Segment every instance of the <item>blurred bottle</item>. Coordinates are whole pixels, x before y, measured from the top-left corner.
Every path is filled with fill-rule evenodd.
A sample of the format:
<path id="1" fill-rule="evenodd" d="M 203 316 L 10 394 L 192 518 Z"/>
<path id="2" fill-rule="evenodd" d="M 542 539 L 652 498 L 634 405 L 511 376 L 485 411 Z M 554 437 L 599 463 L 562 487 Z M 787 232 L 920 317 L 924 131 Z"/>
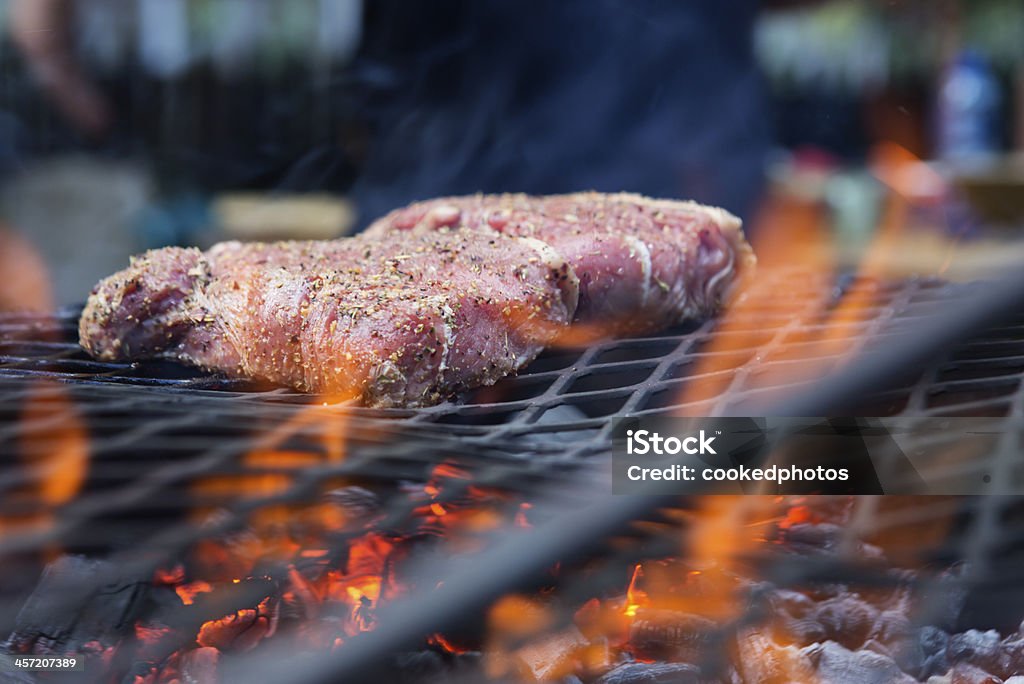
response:
<path id="1" fill-rule="evenodd" d="M 962 162 L 983 160 L 997 153 L 1000 148 L 1000 112 L 1002 95 L 1000 85 L 987 61 L 979 53 L 965 49 L 949 66 L 943 74 L 938 94 L 937 148 L 940 159 L 952 162 Z"/>

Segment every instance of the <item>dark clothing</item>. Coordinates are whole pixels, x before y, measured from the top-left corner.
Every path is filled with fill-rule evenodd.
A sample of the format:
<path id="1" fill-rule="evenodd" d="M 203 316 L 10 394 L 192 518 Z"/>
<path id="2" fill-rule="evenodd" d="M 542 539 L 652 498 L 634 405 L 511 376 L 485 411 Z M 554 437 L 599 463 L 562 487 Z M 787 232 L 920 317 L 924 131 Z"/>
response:
<path id="1" fill-rule="evenodd" d="M 752 54 L 751 33 L 757 5 L 753 0 L 668 0 L 516 0 L 409 2 L 402 0 L 377 0 L 367 3 L 368 18 L 357 68 L 385 75 L 387 86 L 367 100 L 373 125 L 369 155 L 353 187 L 363 223 L 398 205 L 436 195 L 506 191 L 549 193 L 588 189 L 636 191 L 655 196 L 695 198 L 747 215 L 758 192 L 769 137 L 761 85 Z"/>

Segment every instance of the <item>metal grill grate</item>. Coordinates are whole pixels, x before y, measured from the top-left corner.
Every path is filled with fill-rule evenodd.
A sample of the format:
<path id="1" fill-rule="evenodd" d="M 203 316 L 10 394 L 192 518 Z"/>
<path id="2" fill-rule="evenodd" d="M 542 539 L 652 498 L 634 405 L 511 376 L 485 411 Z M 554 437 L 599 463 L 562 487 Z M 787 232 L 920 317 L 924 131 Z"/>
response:
<path id="1" fill-rule="evenodd" d="M 350 415 L 424 425 L 431 423 L 478 428 L 487 424 L 492 435 L 521 434 L 524 425 L 570 423 L 599 428 L 607 416 L 685 410 L 697 416 L 721 413 L 741 402 L 750 393 L 790 385 L 793 367 L 815 353 L 815 341 L 825 336 L 851 341 L 842 350 L 851 355 L 883 346 L 887 337 L 930 317 L 945 304 L 971 296 L 971 288 L 932 280 L 916 280 L 894 283 L 850 279 L 833 289 L 822 282 L 809 282 L 802 290 L 802 302 L 780 301 L 777 312 L 762 306 L 749 321 L 734 316 L 727 334 L 740 340 L 717 352 L 711 343 L 724 341 L 713 320 L 653 337 L 608 341 L 583 349 L 557 349 L 544 354 L 519 375 L 456 402 L 425 409 L 399 410 L 348 409 Z M 107 363 L 91 360 L 77 345 L 77 310 L 64 310 L 53 316 L 0 314 L 0 380 L 43 378 L 73 383 L 84 398 L 102 400 L 102 393 L 89 394 L 84 388 L 106 386 L 149 388 L 160 394 L 186 393 L 190 397 L 215 397 L 236 403 L 307 404 L 316 399 L 286 390 L 208 374 L 167 362 Z M 888 403 L 886 414 L 952 414 L 979 411 L 986 415 L 1007 411 L 1024 369 L 1024 345 L 1018 327 L 991 331 L 990 338 L 966 345 L 916 387 L 908 387 L 897 397 L 902 403 Z M 728 355 L 728 367 L 736 379 L 719 394 L 691 407 L 678 402 L 681 390 L 698 376 L 703 362 L 715 355 Z M 865 297 L 853 316 L 838 324 L 820 318 L 840 296 Z M 570 422 L 547 415 L 559 407 L 571 407 L 583 414 Z M 0 393 L 0 407 L 9 407 L 12 397 Z"/>
<path id="2" fill-rule="evenodd" d="M 44 457 L 65 434 L 56 427 L 77 424 L 85 435 L 90 460 L 85 493 L 100 497 L 88 507 L 81 496 L 69 504 L 69 520 L 113 514 L 116 526 L 131 523 L 121 513 L 148 507 L 153 513 L 183 511 L 196 503 L 187 488 L 195 479 L 217 474 L 239 475 L 251 470 L 240 458 L 253 450 L 274 448 L 320 455 L 328 463 L 346 449 L 343 471 L 386 482 L 422 476 L 425 466 L 448 457 L 467 465 L 502 465 L 499 477 L 508 488 L 528 493 L 533 480 L 554 478 L 596 454 L 606 453 L 613 417 L 683 412 L 692 415 L 742 414 L 743 402 L 764 392 L 793 386 L 793 371 L 817 348 L 808 341 L 826 334 L 845 339 L 843 353 L 869 355 L 949 303 L 970 296 L 972 288 L 923 279 L 888 284 L 851 279 L 834 288 L 807 284 L 801 302 L 781 302 L 777 313 L 761 307 L 750 321 L 733 315 L 727 332 L 718 331 L 715 320 L 649 338 L 606 341 L 584 349 L 556 349 L 544 354 L 522 373 L 460 400 L 421 410 L 378 410 L 318 404 L 315 397 L 206 374 L 168 363 L 109 364 L 88 359 L 76 344 L 76 311 L 63 311 L 54 316 L 0 315 L 0 451 L 21 454 L 22 460 Z M 858 399 L 853 415 L 947 415 L 1024 416 L 1020 385 L 1024 370 L 1024 325 L 998 329 L 949 353 L 922 374 L 896 380 L 886 393 Z M 682 390 L 712 374 L 727 376 L 712 396 L 682 404 Z M 36 476 L 27 468 L 0 470 L 0 495 L 24 488 Z M 857 296 L 862 305 L 840 325 L 826 319 L 828 307 L 842 296 Z M 31 513 L 32 502 L 1 495 L 0 512 Z M 366 462 L 353 466 L 352 450 L 366 454 Z M 840 363 L 844 356 L 824 360 L 822 369 Z M 258 472 L 295 476 L 266 466 Z M 119 536 L 110 528 L 96 536 Z"/>
<path id="3" fill-rule="evenodd" d="M 364 485 L 380 495 L 388 512 L 386 528 L 399 531 L 413 524 L 417 502 L 408 498 L 403 482 L 424 482 L 437 463 L 454 462 L 471 474 L 463 486 L 492 487 L 514 493 L 518 500 L 561 496 L 569 507 L 587 494 L 571 487 L 577 467 L 605 454 L 613 417 L 684 411 L 694 416 L 739 413 L 745 401 L 764 392 L 793 385 L 792 367 L 821 349 L 810 342 L 826 334 L 845 341 L 844 354 L 884 353 L 885 345 L 952 302 L 972 297 L 972 288 L 923 279 L 888 284 L 852 279 L 835 288 L 808 282 L 801 300 L 761 309 L 748 321 L 733 315 L 725 332 L 715 320 L 647 338 L 601 342 L 585 349 L 552 349 L 519 375 L 458 401 L 423 410 L 377 410 L 318 404 L 314 397 L 200 373 L 168 363 L 106 364 L 88 359 L 75 344 L 76 311 L 63 311 L 54 316 L 0 315 L 0 452 L 11 455 L 0 470 L 0 518 L 8 526 L 0 543 L 2 562 L 38 562 L 37 552 L 59 545 L 63 551 L 137 558 L 156 567 L 201 538 L 246 525 L 251 515 L 271 505 L 307 505 L 341 483 Z M 1018 426 L 1024 413 L 1024 326 L 1024 322 L 990 331 L 937 359 L 927 371 L 895 380 L 886 393 L 858 398 L 855 415 L 978 415 L 1002 417 Z M 906 544 L 906 561 L 968 559 L 976 565 L 1015 558 L 1022 540 L 1013 523 L 1020 516 L 1015 500 L 988 497 L 859 502 L 847 535 L 872 540 L 912 538 L 930 520 L 955 521 L 939 544 Z M 89 463 L 81 491 L 56 508 L 38 493 L 48 458 L 69 438 L 69 425 L 81 428 Z M 659 512 L 628 552 L 617 551 L 608 574 L 616 579 L 637 556 L 671 552 L 662 535 L 676 528 Z M 864 568 L 802 563 L 794 576 L 792 562 L 761 557 L 768 578 L 774 569 L 788 569 L 790 581 L 857 574 Z M 36 573 L 8 573 L 0 600 L 0 629 L 6 629 L 30 586 L 17 586 L 10 578 L 22 575 L 34 584 Z M 716 395 L 681 404 L 682 390 L 708 372 L 728 375 Z M 857 295 L 862 305 L 839 326 L 827 313 L 841 295 Z M 250 457 L 266 451 L 316 457 L 299 468 Z M 224 512 L 217 527 L 197 528 L 193 514 L 216 509 Z M 987 574 L 986 581 L 1009 587 L 1017 573 Z M 253 478 L 278 478 L 272 492 L 252 485 Z M 728 370 L 707 371 L 709 359 L 718 358 Z M 51 515 L 45 526 L 34 526 L 40 515 Z M 843 362 L 839 354 L 822 367 Z M 213 479 L 226 486 L 203 487 Z"/>

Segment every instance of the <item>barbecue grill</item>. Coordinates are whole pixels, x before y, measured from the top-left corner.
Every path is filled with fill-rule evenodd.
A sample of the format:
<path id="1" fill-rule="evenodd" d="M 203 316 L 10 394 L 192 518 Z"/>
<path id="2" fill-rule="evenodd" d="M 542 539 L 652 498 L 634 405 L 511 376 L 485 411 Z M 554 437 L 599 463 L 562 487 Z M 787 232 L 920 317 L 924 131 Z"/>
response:
<path id="1" fill-rule="evenodd" d="M 685 326 L 660 335 L 549 350 L 517 376 L 435 408 L 380 410 L 322 403 L 314 397 L 156 362 L 121 364 L 92 361 L 76 346 L 77 311 L 0 316 L 0 450 L 9 455 L 0 474 L 0 567 L 8 568 L 0 597 L 0 634 L 12 634 L 7 649 L 72 653 L 133 634 L 139 649 L 120 648 L 108 664 L 108 677 L 157 676 L 163 660 L 195 638 L 196 626 L 260 604 L 288 584 L 288 573 L 318 564 L 345 565 L 356 539 L 414 540 L 409 573 L 423 594 L 362 596 L 366 630 L 297 662 L 288 661 L 286 642 L 222 663 L 225 672 L 267 682 L 286 673 L 294 682 L 360 678 L 385 661 L 402 672 L 469 682 L 480 676 L 481 611 L 503 595 L 541 590 L 552 599 L 550 633 L 564 635 L 582 606 L 636 589 L 638 566 L 665 558 L 686 559 L 707 500 L 602 496 L 613 421 L 624 416 L 735 416 L 768 397 L 806 394 L 816 383 L 794 371 L 813 358 L 821 373 L 850 371 L 851 363 L 881 358 L 947 312 L 970 308 L 984 288 L 929 279 L 888 282 L 852 277 L 835 282 L 786 273 L 799 298 L 714 320 Z M 736 554 L 750 582 L 745 609 L 702 635 L 701 665 L 721 677 L 727 638 L 766 619 L 765 582 L 777 587 L 855 588 L 863 594 L 909 596 L 922 622 L 957 629 L 1015 628 L 1024 603 L 1017 581 L 1023 544 L 1013 522 L 1021 515 L 1013 496 L 775 500 L 739 498 L 729 517 L 765 541 Z M 1024 405 L 1024 317 L 1004 317 L 997 327 L 971 330 L 970 338 L 950 346 L 940 336 L 916 342 L 931 360 L 835 404 L 850 416 L 991 416 L 1007 437 L 961 476 L 988 473 L 997 486 L 1020 478 L 1015 458 Z M 177 580 L 155 581 L 208 541 L 233 539 L 324 505 L 337 507 L 361 526 L 336 529 L 315 544 L 317 554 L 273 563 L 188 606 L 166 597 Z M 839 515 L 840 528 L 791 523 L 797 503 L 819 522 Z M 450 526 L 445 521 L 474 510 L 487 510 L 491 523 Z M 139 625 L 171 625 L 154 646 L 140 635 Z M 859 304 L 838 323 L 827 312 L 852 299 Z M 282 624 L 294 606 L 282 598 L 276 609 Z M 822 351 L 821 337 L 843 342 Z M 696 385 L 711 389 L 698 396 L 686 390 Z M 70 485 L 59 477 L 80 469 Z"/>

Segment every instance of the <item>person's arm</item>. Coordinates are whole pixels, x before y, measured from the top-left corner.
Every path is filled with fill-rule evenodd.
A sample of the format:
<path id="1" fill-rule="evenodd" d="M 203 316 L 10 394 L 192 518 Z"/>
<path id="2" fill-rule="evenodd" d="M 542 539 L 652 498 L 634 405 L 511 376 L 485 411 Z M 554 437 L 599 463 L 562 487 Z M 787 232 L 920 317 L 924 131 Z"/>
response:
<path id="1" fill-rule="evenodd" d="M 10 0 L 10 28 L 12 39 L 25 58 L 35 77 L 61 111 L 82 132 L 94 136 L 104 134 L 110 123 L 109 107 L 99 91 L 88 79 L 75 60 L 71 41 L 71 3 L 67 0 Z"/>

